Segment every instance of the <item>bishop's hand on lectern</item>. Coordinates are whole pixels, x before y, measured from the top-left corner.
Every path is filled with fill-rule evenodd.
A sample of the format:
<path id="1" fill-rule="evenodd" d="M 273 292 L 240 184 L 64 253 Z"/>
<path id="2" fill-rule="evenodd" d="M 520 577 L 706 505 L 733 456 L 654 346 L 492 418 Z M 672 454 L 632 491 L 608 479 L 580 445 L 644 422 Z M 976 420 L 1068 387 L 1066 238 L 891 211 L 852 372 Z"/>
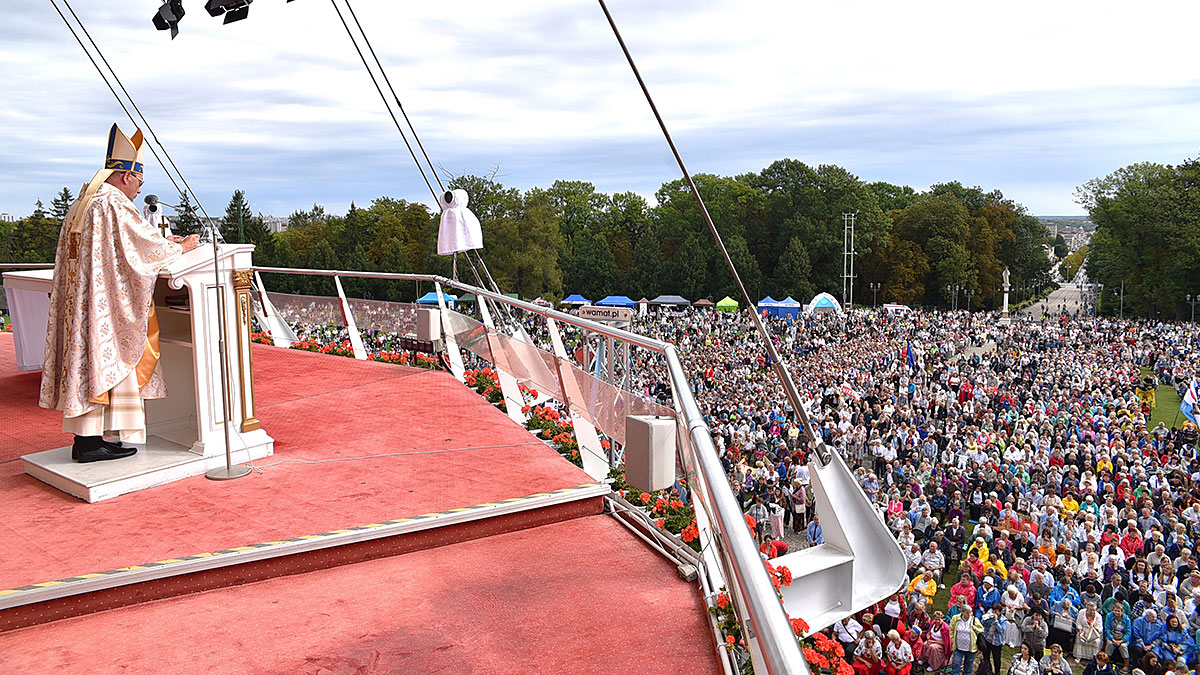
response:
<path id="1" fill-rule="evenodd" d="M 166 397 L 166 388 L 158 369 L 158 326 L 152 297 L 160 270 L 197 245 L 197 238 L 169 241 L 145 220 L 133 202 L 143 184 L 142 133 L 127 138 L 114 123 L 110 131 L 105 165 L 82 189 L 63 222 L 58 243 L 48 319 L 39 405 L 64 412 L 63 432 L 75 434 L 71 458 L 82 463 L 132 456 L 137 450 L 120 442 L 142 443 L 147 439 L 143 400 Z M 105 432 L 117 432 L 122 441 L 109 442 L 102 439 Z"/>

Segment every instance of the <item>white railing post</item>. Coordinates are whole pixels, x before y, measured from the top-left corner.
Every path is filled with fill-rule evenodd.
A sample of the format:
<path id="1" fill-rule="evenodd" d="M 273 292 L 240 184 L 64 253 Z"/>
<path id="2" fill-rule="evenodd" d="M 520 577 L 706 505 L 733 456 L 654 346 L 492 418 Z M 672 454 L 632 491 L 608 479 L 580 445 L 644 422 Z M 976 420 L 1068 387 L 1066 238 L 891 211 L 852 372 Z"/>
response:
<path id="1" fill-rule="evenodd" d="M 262 310 L 264 327 L 270 331 L 274 347 L 289 348 L 293 342 L 298 340 L 291 328 L 274 307 L 270 301 L 259 271 L 254 271 L 255 278 L 259 292 L 260 306 Z"/>
<path id="2" fill-rule="evenodd" d="M 451 374 L 461 382 L 465 381 L 465 367 L 450 320 L 449 311 L 443 297 L 443 290 L 440 282 L 434 281 L 435 291 L 437 296 L 444 343 Z"/>
<path id="3" fill-rule="evenodd" d="M 339 276 L 335 275 L 333 278 L 341 306 L 343 317 L 349 336 L 349 338 L 355 358 L 359 360 L 367 360 L 367 355 L 360 333 L 358 331 L 351 309 L 342 287 Z"/>
<path id="4" fill-rule="evenodd" d="M 507 415 L 511 419 L 519 424 L 524 425 L 527 415 L 521 411 L 524 406 L 524 400 L 515 377 L 505 370 L 499 367 L 499 360 L 495 355 L 504 348 L 501 341 L 495 336 L 496 332 L 494 322 L 485 299 L 476 297 L 477 302 L 483 323 L 487 329 L 487 337 L 494 358 L 492 365 L 498 377 Z"/>
<path id="5" fill-rule="evenodd" d="M 566 379 L 573 376 L 563 370 L 569 367 L 567 354 L 554 318 L 546 317 L 547 324 L 551 340 L 553 352 L 557 358 L 556 367 L 564 400 L 561 402 L 566 406 L 571 419 L 574 432 L 579 448 L 584 471 L 595 480 L 602 480 L 607 477 L 610 468 L 607 454 L 603 449 L 594 425 L 573 410 L 566 383 Z"/>

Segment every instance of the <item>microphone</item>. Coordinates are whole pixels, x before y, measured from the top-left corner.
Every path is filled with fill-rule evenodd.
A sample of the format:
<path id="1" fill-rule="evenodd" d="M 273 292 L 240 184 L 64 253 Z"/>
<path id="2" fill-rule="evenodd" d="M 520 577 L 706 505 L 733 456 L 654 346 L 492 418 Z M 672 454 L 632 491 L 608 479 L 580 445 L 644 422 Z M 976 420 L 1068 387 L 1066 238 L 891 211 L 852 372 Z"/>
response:
<path id="1" fill-rule="evenodd" d="M 152 226 L 163 229 L 164 235 L 167 233 L 169 226 L 163 219 L 163 206 L 169 206 L 175 209 L 174 205 L 164 203 L 159 201 L 157 195 L 151 194 L 146 194 L 143 200 L 145 204 L 143 211 L 143 215 Z"/>
<path id="2" fill-rule="evenodd" d="M 146 206 L 146 211 L 151 212 L 160 212 L 163 207 L 169 207 L 175 209 L 179 209 L 180 207 L 176 205 L 160 201 L 156 194 L 146 194 L 143 199 Z"/>

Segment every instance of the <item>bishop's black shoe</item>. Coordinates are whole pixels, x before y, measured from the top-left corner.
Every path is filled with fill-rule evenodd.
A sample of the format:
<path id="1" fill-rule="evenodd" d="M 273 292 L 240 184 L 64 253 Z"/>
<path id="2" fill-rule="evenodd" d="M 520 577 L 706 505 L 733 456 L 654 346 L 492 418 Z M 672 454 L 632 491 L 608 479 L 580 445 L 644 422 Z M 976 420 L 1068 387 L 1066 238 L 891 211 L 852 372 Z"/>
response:
<path id="1" fill-rule="evenodd" d="M 72 449 L 72 459 L 77 462 L 84 463 L 119 459 L 133 455 L 137 452 L 136 448 L 117 447 L 109 444 L 98 436 L 76 436 Z"/>

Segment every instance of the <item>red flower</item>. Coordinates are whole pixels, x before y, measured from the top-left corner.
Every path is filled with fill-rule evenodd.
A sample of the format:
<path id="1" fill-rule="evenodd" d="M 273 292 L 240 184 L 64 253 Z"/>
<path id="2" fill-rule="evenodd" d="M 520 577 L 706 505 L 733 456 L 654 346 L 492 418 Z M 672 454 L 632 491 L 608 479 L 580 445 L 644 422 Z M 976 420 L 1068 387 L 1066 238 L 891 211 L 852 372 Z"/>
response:
<path id="1" fill-rule="evenodd" d="M 698 539 L 699 534 L 695 519 L 693 519 L 691 523 L 681 531 L 680 535 L 684 542 L 690 542 Z"/>
<path id="2" fill-rule="evenodd" d="M 640 498 L 643 503 L 648 504 L 651 500 L 651 495 L 648 493 L 642 493 Z"/>
<path id="3" fill-rule="evenodd" d="M 601 443 L 601 447 L 605 450 L 607 450 L 611 448 L 611 444 L 610 442 L 606 440 L 602 440 Z"/>
<path id="4" fill-rule="evenodd" d="M 729 606 L 729 599 L 726 593 L 722 592 L 718 594 L 716 602 L 717 606 L 721 609 L 727 609 Z"/>
<path id="5" fill-rule="evenodd" d="M 808 632 L 810 628 L 808 624 L 801 618 L 791 618 L 790 622 L 793 630 L 797 636 L 804 637 Z"/>
<path id="6" fill-rule="evenodd" d="M 790 586 L 793 580 L 793 576 L 788 567 L 784 566 L 777 567 L 777 572 L 781 578 L 784 586 Z"/>
<path id="7" fill-rule="evenodd" d="M 726 638 L 726 643 L 729 645 L 734 645 L 736 641 L 736 637 L 732 635 L 728 635 Z"/>
<path id="8" fill-rule="evenodd" d="M 665 520 L 660 518 L 655 521 L 656 526 L 662 529 L 665 525 Z"/>
<path id="9" fill-rule="evenodd" d="M 806 659 L 810 664 L 819 668 L 829 668 L 829 661 L 825 656 L 815 649 L 805 647 L 802 648 L 802 652 Z"/>

